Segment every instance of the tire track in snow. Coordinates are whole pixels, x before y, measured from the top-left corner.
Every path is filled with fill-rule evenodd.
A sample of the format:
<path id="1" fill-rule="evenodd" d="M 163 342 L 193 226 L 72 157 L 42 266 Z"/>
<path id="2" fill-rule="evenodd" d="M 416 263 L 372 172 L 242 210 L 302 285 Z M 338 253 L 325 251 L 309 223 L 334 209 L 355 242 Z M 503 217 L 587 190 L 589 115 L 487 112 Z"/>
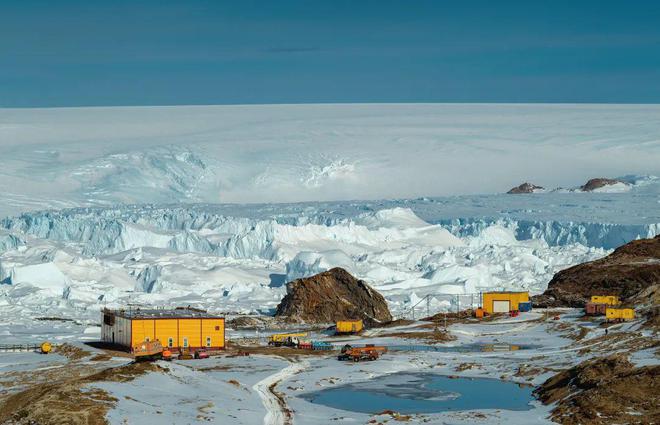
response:
<path id="1" fill-rule="evenodd" d="M 254 385 L 252 389 L 258 393 L 267 412 L 263 421 L 263 425 L 289 425 L 293 423 L 293 420 L 291 412 L 286 405 L 286 403 L 282 396 L 274 391 L 277 384 L 286 379 L 307 368 L 309 365 L 307 361 L 300 361 L 294 360 L 294 363 L 292 363 L 278 372 L 265 378 Z"/>

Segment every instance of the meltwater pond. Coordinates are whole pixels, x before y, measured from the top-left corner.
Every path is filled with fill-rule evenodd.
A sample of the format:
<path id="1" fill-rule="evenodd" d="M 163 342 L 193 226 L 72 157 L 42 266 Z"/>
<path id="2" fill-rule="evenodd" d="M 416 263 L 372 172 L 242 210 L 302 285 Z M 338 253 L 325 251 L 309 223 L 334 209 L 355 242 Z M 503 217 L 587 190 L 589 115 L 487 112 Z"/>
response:
<path id="1" fill-rule="evenodd" d="M 532 408 L 530 403 L 534 400 L 531 387 L 520 386 L 516 383 L 484 378 L 450 378 L 446 376 L 431 374 L 409 373 L 402 372 L 376 378 L 371 380 L 349 384 L 301 395 L 302 398 L 310 402 L 338 409 L 371 414 L 386 410 L 393 410 L 403 414 L 428 413 L 435 413 L 449 411 L 495 409 L 514 410 L 528 410 Z"/>

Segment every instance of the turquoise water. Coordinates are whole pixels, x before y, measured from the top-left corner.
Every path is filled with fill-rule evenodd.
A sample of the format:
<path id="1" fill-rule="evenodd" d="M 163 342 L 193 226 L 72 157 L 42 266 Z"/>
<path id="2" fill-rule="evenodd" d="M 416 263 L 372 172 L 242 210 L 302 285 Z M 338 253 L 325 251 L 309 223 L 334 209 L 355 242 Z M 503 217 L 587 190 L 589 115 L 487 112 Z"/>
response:
<path id="1" fill-rule="evenodd" d="M 397 373 L 366 381 L 349 384 L 305 394 L 300 397 L 312 403 L 349 411 L 372 414 L 389 409 L 403 414 L 434 413 L 449 411 L 494 409 L 513 410 L 531 410 L 530 402 L 534 400 L 531 387 L 522 387 L 515 383 L 493 379 L 451 378 L 442 375 L 411 373 Z"/>

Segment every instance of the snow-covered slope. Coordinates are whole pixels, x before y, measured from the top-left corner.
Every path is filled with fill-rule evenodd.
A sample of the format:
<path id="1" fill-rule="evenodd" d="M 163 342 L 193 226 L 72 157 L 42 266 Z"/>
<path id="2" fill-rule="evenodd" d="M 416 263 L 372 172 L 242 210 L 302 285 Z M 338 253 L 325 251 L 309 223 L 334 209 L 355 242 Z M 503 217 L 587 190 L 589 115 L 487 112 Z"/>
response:
<path id="1" fill-rule="evenodd" d="M 615 176 L 627 173 L 660 175 L 660 107 L 656 105 L 564 105 L 374 104 L 370 105 L 274 105 L 118 108 L 0 109 L 0 217 L 34 209 L 108 205 L 118 203 L 241 202 L 281 202 L 350 199 L 374 199 L 502 192 L 525 178 L 544 183 L 544 187 L 569 187 L 597 176 Z"/>

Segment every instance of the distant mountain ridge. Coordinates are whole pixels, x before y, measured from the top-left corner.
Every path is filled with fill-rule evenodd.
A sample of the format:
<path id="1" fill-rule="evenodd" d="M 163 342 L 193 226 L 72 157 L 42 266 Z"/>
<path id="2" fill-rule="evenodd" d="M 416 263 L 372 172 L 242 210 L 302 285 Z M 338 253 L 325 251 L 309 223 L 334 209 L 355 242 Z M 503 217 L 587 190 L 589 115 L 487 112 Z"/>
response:
<path id="1" fill-rule="evenodd" d="M 547 190 L 541 186 L 527 182 L 522 183 L 506 192 L 508 194 L 546 193 L 547 192 L 562 192 L 566 193 L 577 192 L 621 193 L 626 192 L 637 186 L 643 186 L 658 182 L 658 177 L 650 175 L 640 176 L 632 175 L 615 178 L 608 178 L 602 177 L 592 178 L 582 185 L 568 189 L 560 187 L 551 190 Z"/>
<path id="2" fill-rule="evenodd" d="M 506 194 L 513 194 L 532 193 L 536 193 L 545 191 L 544 188 L 531 183 L 525 182 L 520 185 L 509 190 Z"/>

